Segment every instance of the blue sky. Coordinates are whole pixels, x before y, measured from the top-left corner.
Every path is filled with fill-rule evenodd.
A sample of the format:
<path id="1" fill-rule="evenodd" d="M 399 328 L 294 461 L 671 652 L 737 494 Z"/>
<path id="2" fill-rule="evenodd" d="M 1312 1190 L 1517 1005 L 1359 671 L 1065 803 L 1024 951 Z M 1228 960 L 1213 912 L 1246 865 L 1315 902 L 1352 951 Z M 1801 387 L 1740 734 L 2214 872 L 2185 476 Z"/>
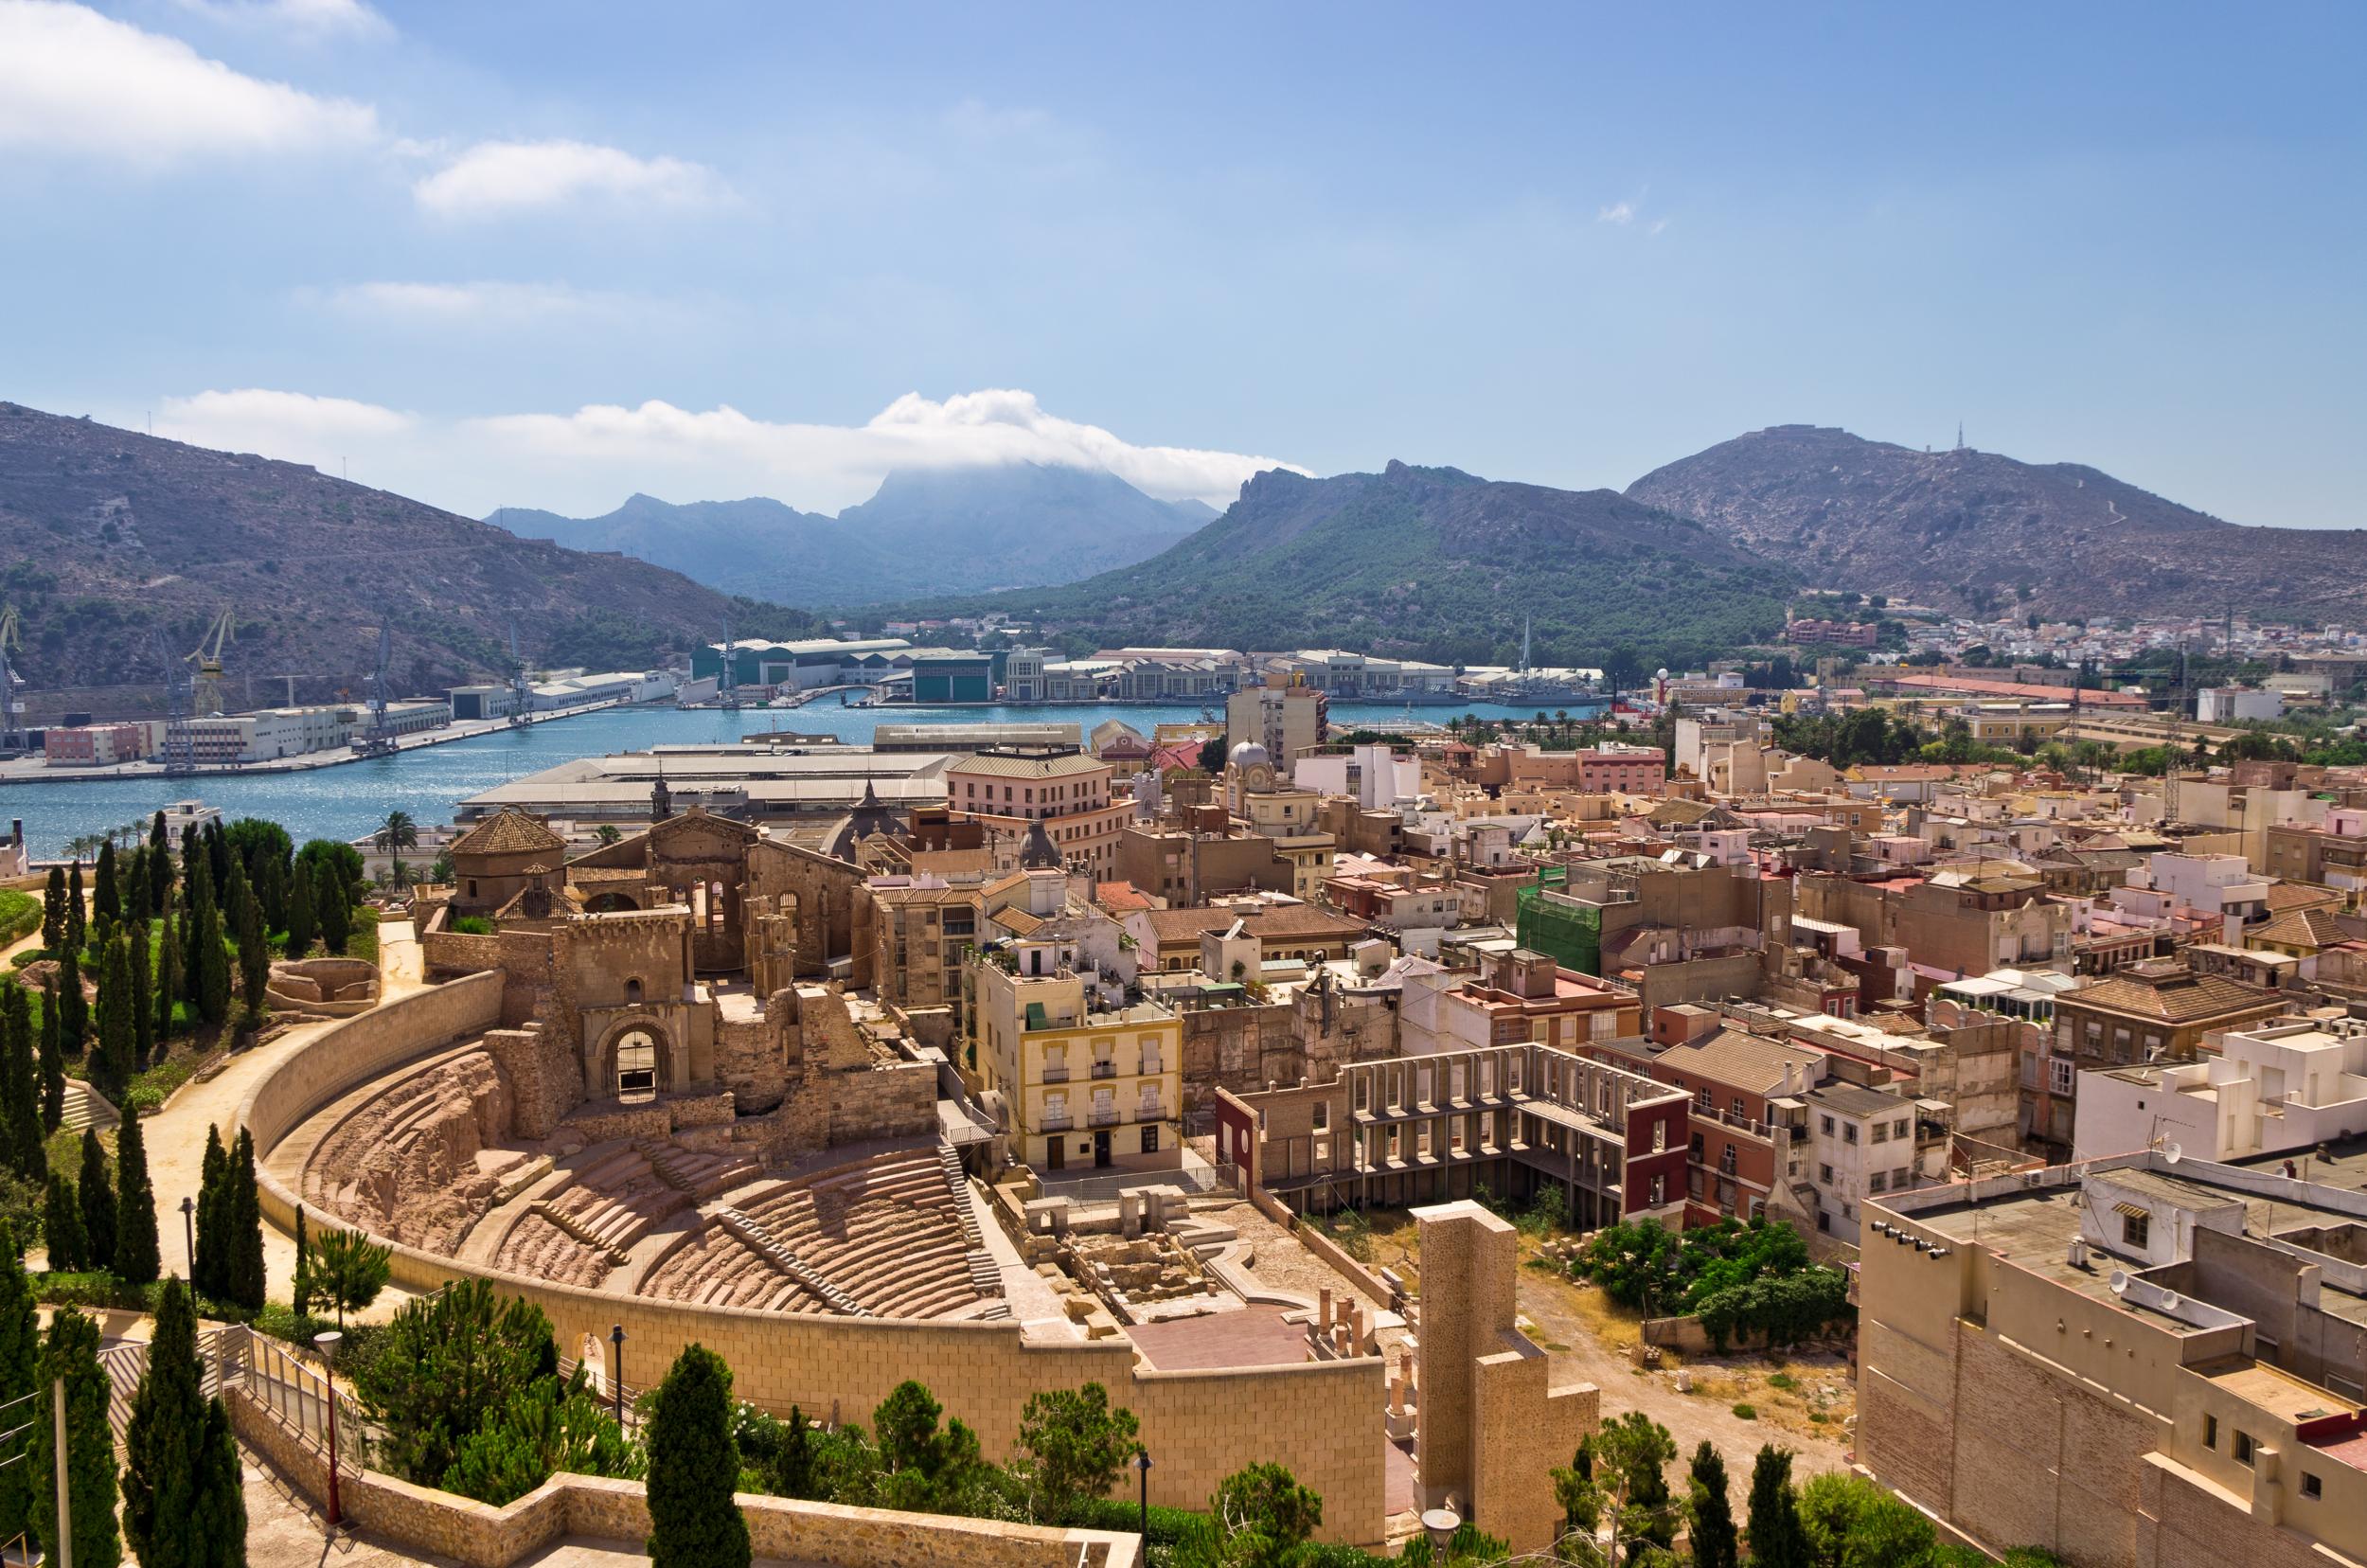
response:
<path id="1" fill-rule="evenodd" d="M 1613 485 L 1748 428 L 1808 420 L 1914 445 L 1954 438 L 2035 460 L 2080 460 L 2238 522 L 2367 525 L 2367 443 L 2358 438 L 2365 12 L 2356 7 L 877 7 L 359 4 L 359 0 L 0 0 L 0 275 L 14 304 L 0 343 L 0 397 L 305 461 L 476 514 L 502 503 L 601 511 L 636 488 L 677 500 L 760 493 L 828 510 L 863 497 L 888 464 L 1013 457 L 1100 463 L 1156 492 L 1222 499 L 1256 466 L 1371 469 L 1393 457 L 1562 486 Z"/>

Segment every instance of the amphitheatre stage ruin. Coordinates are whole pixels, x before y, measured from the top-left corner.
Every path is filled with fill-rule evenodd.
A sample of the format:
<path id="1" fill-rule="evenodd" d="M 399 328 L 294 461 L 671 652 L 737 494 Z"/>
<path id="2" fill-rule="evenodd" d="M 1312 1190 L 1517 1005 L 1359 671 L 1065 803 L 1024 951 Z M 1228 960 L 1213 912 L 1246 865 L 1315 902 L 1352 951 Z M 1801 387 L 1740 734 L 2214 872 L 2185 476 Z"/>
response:
<path id="1" fill-rule="evenodd" d="M 738 1397 L 776 1412 L 860 1421 L 901 1380 L 921 1380 L 994 1451 L 1010 1445 L 1030 1395 L 1098 1381 L 1141 1419 L 1153 1502 L 1199 1508 L 1222 1476 L 1255 1459 L 1278 1460 L 1326 1498 L 1326 1536 L 1373 1545 L 1412 1510 L 1450 1503 L 1520 1544 L 1550 1538 L 1552 1491 L 1544 1473 L 1597 1418 L 1592 1386 L 1549 1387 L 1545 1354 L 1517 1329 L 1511 1230 L 1468 1202 L 1423 1213 L 1423 1304 L 1303 1231 L 1257 1192 L 1193 1192 L 1154 1172 L 1116 1192 L 1046 1186 L 1010 1156 L 934 1019 L 883 1007 L 845 982 L 844 935 L 852 863 L 703 811 L 671 813 L 660 791 L 650 829 L 575 857 L 539 818 L 505 811 L 453 844 L 454 881 L 414 905 L 424 983 L 380 997 L 342 971 L 287 977 L 346 1014 L 260 1075 L 240 1113 L 257 1141 L 264 1211 L 285 1230 L 299 1218 L 363 1229 L 391 1247 L 396 1281 L 413 1291 L 476 1276 L 537 1304 L 595 1371 L 621 1332 L 629 1384 L 653 1379 L 688 1344 L 707 1344 L 733 1363 Z"/>

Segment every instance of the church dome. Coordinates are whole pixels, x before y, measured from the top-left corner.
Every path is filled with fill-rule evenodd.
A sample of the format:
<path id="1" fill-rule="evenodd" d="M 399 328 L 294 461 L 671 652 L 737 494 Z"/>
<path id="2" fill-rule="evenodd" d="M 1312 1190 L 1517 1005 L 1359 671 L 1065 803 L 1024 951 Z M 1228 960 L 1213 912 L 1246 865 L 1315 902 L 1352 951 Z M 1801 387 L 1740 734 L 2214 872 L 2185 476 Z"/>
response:
<path id="1" fill-rule="evenodd" d="M 1228 755 L 1228 764 L 1237 769 L 1245 770 L 1256 766 L 1271 766 L 1271 758 L 1265 747 L 1256 741 L 1245 740 L 1232 747 Z"/>

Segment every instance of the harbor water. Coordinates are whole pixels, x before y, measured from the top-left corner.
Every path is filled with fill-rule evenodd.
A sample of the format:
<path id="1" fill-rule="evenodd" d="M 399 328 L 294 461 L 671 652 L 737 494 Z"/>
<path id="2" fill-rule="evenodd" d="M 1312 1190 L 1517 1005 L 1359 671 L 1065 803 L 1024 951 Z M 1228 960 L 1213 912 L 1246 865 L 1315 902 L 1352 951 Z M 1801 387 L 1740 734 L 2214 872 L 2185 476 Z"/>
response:
<path id="1" fill-rule="evenodd" d="M 182 779 L 44 779 L 0 787 L 0 820 L 22 818 L 35 858 L 60 858 L 72 839 L 147 818 L 167 802 L 195 797 L 231 817 L 257 816 L 277 821 L 297 838 L 361 838 L 399 809 L 424 826 L 448 822 L 456 801 L 577 757 L 641 750 L 663 744 L 720 744 L 771 730 L 828 735 L 864 745 L 879 723 L 1076 722 L 1085 736 L 1105 720 L 1117 719 L 1148 736 L 1156 723 L 1197 722 L 1202 710 L 1187 705 L 844 707 L 826 698 L 796 709 L 682 709 L 654 706 L 607 708 L 523 727 L 310 771 L 250 774 L 210 769 Z M 1329 709 L 1335 734 L 1371 723 L 1442 723 L 1465 711 L 1498 720 L 1533 718 L 1536 710 L 1486 704 L 1425 708 L 1341 703 Z M 1573 719 L 1587 717 L 1589 709 L 1574 703 L 1567 709 Z"/>

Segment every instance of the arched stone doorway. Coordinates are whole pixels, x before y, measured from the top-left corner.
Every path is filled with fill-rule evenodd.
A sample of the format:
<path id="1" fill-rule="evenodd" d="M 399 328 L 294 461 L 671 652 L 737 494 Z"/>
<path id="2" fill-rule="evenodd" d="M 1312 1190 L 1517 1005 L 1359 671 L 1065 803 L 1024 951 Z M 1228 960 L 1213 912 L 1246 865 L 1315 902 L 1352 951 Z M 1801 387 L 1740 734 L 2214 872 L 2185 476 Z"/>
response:
<path id="1" fill-rule="evenodd" d="M 672 1044 L 665 1028 L 653 1019 L 638 1017 L 621 1021 L 603 1041 L 594 1060 L 595 1094 L 628 1103 L 646 1102 L 673 1088 Z"/>
<path id="2" fill-rule="evenodd" d="M 630 894 L 617 891 L 606 891 L 594 896 L 585 902 L 585 913 L 596 914 L 639 911 L 640 905 Z"/>

